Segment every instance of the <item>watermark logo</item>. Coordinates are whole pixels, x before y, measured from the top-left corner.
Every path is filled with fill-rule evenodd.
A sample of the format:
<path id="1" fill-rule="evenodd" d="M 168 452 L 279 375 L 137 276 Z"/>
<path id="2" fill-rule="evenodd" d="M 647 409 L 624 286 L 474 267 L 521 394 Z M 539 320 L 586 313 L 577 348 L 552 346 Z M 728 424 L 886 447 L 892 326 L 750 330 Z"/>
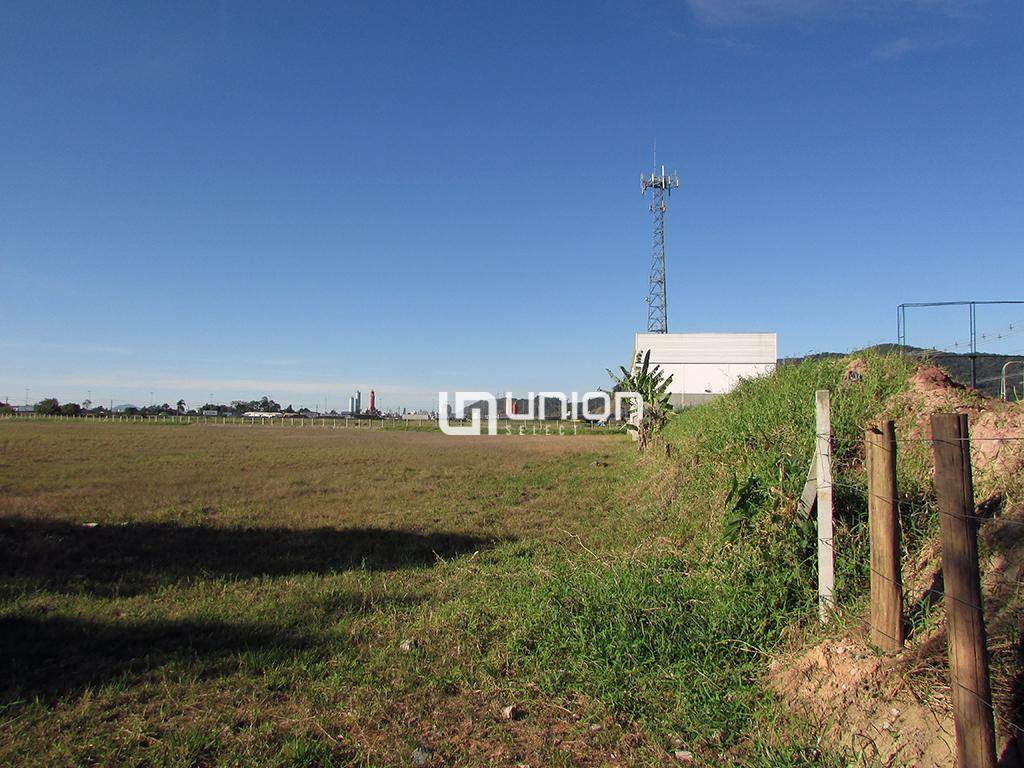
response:
<path id="1" fill-rule="evenodd" d="M 561 392 L 529 392 L 525 414 L 518 412 L 518 401 L 514 400 L 511 393 L 506 392 L 504 399 L 504 418 L 512 422 L 526 422 L 545 418 L 546 413 L 536 414 L 536 405 L 554 400 L 560 402 L 560 419 L 581 418 L 587 421 L 608 421 L 613 415 L 616 420 L 627 420 L 638 424 L 643 419 L 644 401 L 638 392 L 615 392 L 614 397 L 606 392 L 586 392 L 581 399 L 576 392 L 571 393 L 571 397 Z M 483 419 L 487 422 L 486 434 L 492 436 L 499 434 L 498 423 L 498 398 L 490 392 L 464 391 L 454 391 L 454 402 L 450 402 L 448 391 L 438 392 L 438 424 L 443 434 L 451 436 L 478 436 L 482 434 Z M 463 412 L 469 404 L 469 424 L 456 426 L 451 424 L 453 412 Z M 506 434 L 512 434 L 510 425 L 506 427 Z"/>

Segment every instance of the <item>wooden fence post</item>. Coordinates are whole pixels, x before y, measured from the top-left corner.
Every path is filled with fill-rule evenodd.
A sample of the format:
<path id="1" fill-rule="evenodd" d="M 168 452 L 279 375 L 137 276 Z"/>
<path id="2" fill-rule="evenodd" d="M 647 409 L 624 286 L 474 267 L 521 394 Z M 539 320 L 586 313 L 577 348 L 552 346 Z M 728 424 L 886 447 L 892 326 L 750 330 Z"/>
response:
<path id="1" fill-rule="evenodd" d="M 935 468 L 935 485 L 940 517 L 943 574 L 948 633 L 948 647 L 958 766 L 962 768 L 993 768 L 996 764 L 993 711 L 991 701 L 986 637 L 981 601 L 981 592 L 967 414 L 935 414 L 931 419 Z"/>
<path id="2" fill-rule="evenodd" d="M 817 390 L 815 394 L 816 406 L 816 452 L 817 456 L 816 471 L 817 496 L 818 574 L 819 614 L 822 623 L 826 623 L 834 605 L 833 593 L 834 589 L 833 499 L 831 464 L 831 447 L 832 437 L 830 403 L 830 394 L 828 390 Z"/>
<path id="3" fill-rule="evenodd" d="M 871 643 L 877 647 L 889 651 L 900 651 L 904 645 L 904 630 L 902 616 L 901 535 L 897 496 L 896 447 L 894 423 L 886 420 L 880 428 L 870 427 L 865 431 L 865 442 L 868 476 L 871 583 Z"/>

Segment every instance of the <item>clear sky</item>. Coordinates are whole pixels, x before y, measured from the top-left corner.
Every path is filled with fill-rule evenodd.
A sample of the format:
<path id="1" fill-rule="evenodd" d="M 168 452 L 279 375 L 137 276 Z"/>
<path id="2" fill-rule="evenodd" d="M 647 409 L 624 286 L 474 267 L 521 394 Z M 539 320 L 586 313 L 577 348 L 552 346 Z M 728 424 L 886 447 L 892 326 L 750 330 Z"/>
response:
<path id="1" fill-rule="evenodd" d="M 669 210 L 668 297 L 672 331 L 777 331 L 782 356 L 895 340 L 895 306 L 902 301 L 1024 298 L 1024 3 L 1015 0 L 676 0 L 570 3 L 32 3 L 4 2 L 0 26 L 0 398 L 82 400 L 133 402 L 248 398 L 268 394 L 286 403 L 341 407 L 353 389 L 376 389 L 383 406 L 427 406 L 441 389 L 584 390 L 609 384 L 604 368 L 627 362 L 634 332 L 645 329 L 650 218 L 637 179 L 652 163 L 652 150 L 682 178 Z M 910 342 L 945 344 L 965 336 L 965 322 L 915 324 Z M 1024 324 L 1024 312 L 978 318 L 981 331 Z"/>

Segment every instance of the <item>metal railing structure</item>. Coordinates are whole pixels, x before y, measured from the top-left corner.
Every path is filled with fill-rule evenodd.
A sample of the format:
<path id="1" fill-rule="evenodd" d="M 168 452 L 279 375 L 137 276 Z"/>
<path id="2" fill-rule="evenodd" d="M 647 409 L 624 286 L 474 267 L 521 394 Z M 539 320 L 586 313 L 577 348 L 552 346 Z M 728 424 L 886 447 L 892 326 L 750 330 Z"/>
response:
<path id="1" fill-rule="evenodd" d="M 977 328 L 977 307 L 991 305 L 1024 305 L 1024 300 L 994 300 L 990 301 L 959 301 L 902 303 L 897 308 L 897 343 L 902 348 L 907 347 L 907 334 L 906 309 L 965 306 L 969 311 L 969 328 L 968 355 L 971 361 L 971 386 L 976 388 L 978 383 L 977 374 L 977 343 L 978 339 Z"/>

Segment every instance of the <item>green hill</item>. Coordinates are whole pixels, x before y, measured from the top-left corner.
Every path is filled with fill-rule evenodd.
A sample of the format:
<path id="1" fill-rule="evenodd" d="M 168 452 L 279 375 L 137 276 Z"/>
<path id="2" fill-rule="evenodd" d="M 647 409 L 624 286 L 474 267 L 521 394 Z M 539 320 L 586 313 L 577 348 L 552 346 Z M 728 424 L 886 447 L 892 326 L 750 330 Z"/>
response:
<path id="1" fill-rule="evenodd" d="M 933 363 L 944 369 L 955 381 L 971 386 L 971 354 L 951 353 L 939 350 L 889 344 L 881 344 L 851 354 L 871 353 L 886 355 L 901 353 L 921 363 Z M 977 388 L 987 396 L 1001 397 L 1001 379 L 1004 364 L 1011 361 L 1024 362 L 1024 356 L 983 353 L 978 353 L 975 358 Z M 1024 399 L 1024 365 L 1014 366 L 1008 370 L 1008 387 L 1010 391 L 1010 399 Z M 846 353 L 823 352 L 801 357 L 779 359 L 780 365 L 787 365 L 807 360 L 832 359 L 846 357 Z"/>

